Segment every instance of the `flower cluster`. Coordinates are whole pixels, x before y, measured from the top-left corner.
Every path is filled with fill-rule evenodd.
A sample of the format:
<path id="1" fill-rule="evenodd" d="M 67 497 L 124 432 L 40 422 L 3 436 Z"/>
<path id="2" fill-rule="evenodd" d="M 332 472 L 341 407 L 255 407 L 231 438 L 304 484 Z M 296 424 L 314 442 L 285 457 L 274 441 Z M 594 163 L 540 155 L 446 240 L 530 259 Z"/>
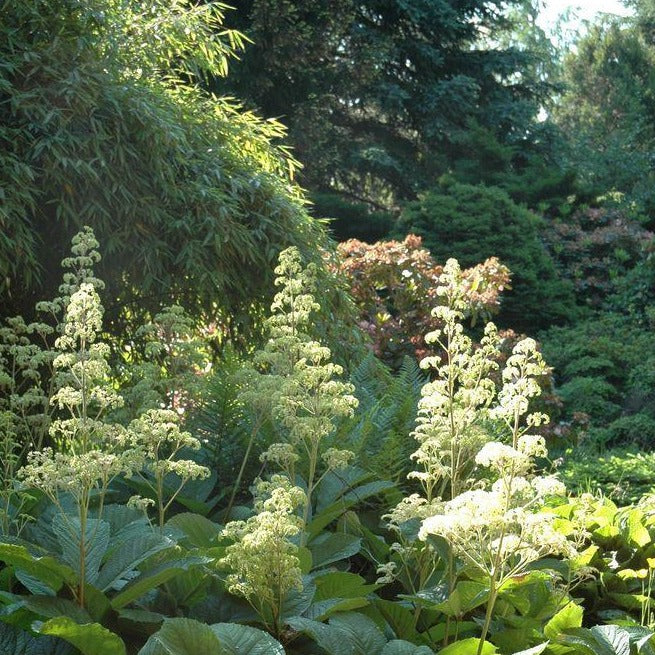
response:
<path id="1" fill-rule="evenodd" d="M 529 432 L 549 420 L 543 413 L 529 413 L 530 401 L 541 393 L 538 381 L 548 370 L 533 339 L 523 339 L 515 345 L 502 371 L 502 386 L 498 392 L 493 378 L 502 344 L 494 324 L 487 324 L 481 343 L 476 348 L 463 331 L 462 321 L 466 307 L 463 275 L 455 259 L 446 262 L 437 293 L 445 302 L 433 310 L 443 327 L 426 335 L 426 342 L 438 345 L 442 353 L 424 359 L 420 365 L 434 372 L 434 379 L 423 387 L 414 435 L 420 446 L 412 456 L 420 468 L 408 476 L 419 481 L 425 493 L 405 497 L 385 518 L 402 543 L 394 544 L 392 562 L 379 568 L 382 583 L 395 578 L 408 581 L 411 589 L 422 589 L 433 580 L 445 541 L 451 549 L 442 562 L 448 587 L 452 593 L 462 569 L 487 578 L 489 593 L 478 653 L 482 649 L 499 591 L 507 580 L 524 572 L 529 564 L 547 555 L 575 556 L 577 544 L 558 528 L 557 514 L 545 510 L 546 498 L 567 493 L 563 484 L 554 476 L 536 476 L 537 459 L 548 456 L 543 436 Z"/>
<path id="2" fill-rule="evenodd" d="M 492 323 L 488 324 L 479 346 L 475 349 L 471 339 L 464 334 L 461 322 L 467 307 L 462 271 L 456 261 L 452 259 L 447 262 L 439 279 L 438 295 L 444 299 L 445 304 L 434 309 L 434 314 L 444 326 L 426 335 L 426 342 L 439 345 L 444 356 L 430 356 L 421 361 L 421 367 L 434 370 L 435 379 L 423 387 L 418 409 L 417 426 L 413 434 L 420 446 L 412 456 L 421 469 L 409 475 L 422 482 L 428 502 L 449 490 L 451 498 L 466 487 L 475 454 L 489 438 L 484 424 L 488 409 L 495 395 L 495 386 L 488 375 L 497 367 L 495 359 L 499 343 L 498 332 Z"/>
<path id="3" fill-rule="evenodd" d="M 181 306 L 173 305 L 164 308 L 154 316 L 153 320 L 139 328 L 136 335 L 142 347 L 137 353 L 132 348 L 127 353 L 131 361 L 126 370 L 126 378 L 123 392 L 126 399 L 126 420 L 130 419 L 151 408 L 165 408 L 172 409 L 181 414 L 199 397 L 203 386 L 203 373 L 212 367 L 206 345 L 198 336 L 196 325 Z"/>
<path id="4" fill-rule="evenodd" d="M 210 470 L 190 459 L 177 459 L 181 450 L 199 450 L 201 443 L 188 432 L 179 429 L 177 412 L 170 410 L 146 410 L 146 412 L 131 422 L 127 430 L 118 438 L 118 443 L 127 448 L 141 464 L 136 470 L 142 479 L 155 495 L 159 516 L 159 526 L 163 526 L 166 512 L 189 480 L 208 478 Z M 165 484 L 168 475 L 176 476 L 175 491 L 167 494 Z"/>
<path id="5" fill-rule="evenodd" d="M 517 484 L 511 490 L 503 489 L 501 485 L 495 485 L 491 491 L 475 490 L 466 492 L 446 503 L 442 513 L 425 519 L 419 532 L 419 538 L 425 540 L 432 536 L 440 536 L 448 541 L 457 555 L 488 576 L 496 576 L 494 581 L 498 586 L 507 579 L 524 571 L 528 564 L 550 554 L 571 557 L 575 555 L 574 545 L 554 525 L 556 517 L 548 513 L 535 511 L 524 488 Z"/>
<path id="6" fill-rule="evenodd" d="M 319 308 L 312 293 L 315 287 L 315 267 L 311 264 L 303 269 L 298 248 L 289 248 L 280 254 L 276 283 L 280 288 L 271 306 L 272 314 L 265 322 L 270 335 L 266 346 L 254 356 L 254 368 L 245 372 L 242 377 L 246 384 L 246 389 L 241 395 L 242 402 L 260 417 L 256 425 L 262 422 L 262 416 L 271 416 L 284 436 L 284 442 L 274 444 L 262 455 L 262 461 L 274 464 L 293 478 L 297 464 L 304 466 L 303 474 L 307 484 L 304 520 L 308 519 L 313 490 L 320 479 L 328 470 L 345 467 L 353 456 L 349 451 L 329 449 L 321 453 L 324 442 L 335 431 L 335 419 L 351 417 L 358 402 L 354 395 L 354 386 L 336 379 L 343 372 L 342 367 L 330 362 L 331 351 L 310 337 L 309 332 L 311 313 Z M 322 475 L 318 472 L 321 458 L 326 467 Z"/>
<path id="7" fill-rule="evenodd" d="M 226 579 L 228 590 L 247 599 L 264 618 L 269 617 L 277 624 L 285 596 L 293 589 L 302 589 L 302 577 L 298 555 L 298 547 L 290 540 L 302 530 L 302 521 L 296 514 L 296 508 L 305 501 L 305 494 L 302 489 L 291 484 L 285 476 L 275 475 L 267 482 L 259 480 L 254 487 L 255 507 L 256 514 L 245 521 L 233 521 L 226 524 L 223 535 L 235 542 L 227 547 L 225 556 L 219 562 L 219 566 L 230 571 Z"/>

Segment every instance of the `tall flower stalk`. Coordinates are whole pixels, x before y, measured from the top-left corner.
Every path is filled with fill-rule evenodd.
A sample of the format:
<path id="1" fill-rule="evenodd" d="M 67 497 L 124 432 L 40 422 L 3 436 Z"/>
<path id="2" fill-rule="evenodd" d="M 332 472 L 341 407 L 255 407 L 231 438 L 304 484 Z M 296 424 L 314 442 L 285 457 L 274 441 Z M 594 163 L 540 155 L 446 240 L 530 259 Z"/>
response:
<path id="1" fill-rule="evenodd" d="M 85 604 L 86 565 L 88 553 L 99 529 L 103 503 L 110 481 L 119 474 L 130 474 L 142 464 L 140 458 L 130 451 L 117 452 L 114 447 L 118 436 L 125 430 L 121 426 L 107 422 L 104 418 L 107 412 L 121 405 L 122 399 L 113 389 L 109 381 L 108 346 L 98 339 L 102 323 L 102 306 L 93 284 L 84 281 L 71 295 L 55 347 L 59 351 L 53 363 L 56 374 L 57 389 L 51 400 L 61 415 L 50 424 L 49 433 L 58 450 L 47 448 L 30 452 L 27 463 L 19 473 L 26 486 L 41 489 L 60 510 L 60 515 L 71 540 L 78 545 L 78 577 L 77 600 L 81 607 Z M 64 495 L 73 499 L 77 517 L 72 518 L 63 510 L 62 499 Z M 97 499 L 98 504 L 97 517 L 91 521 L 89 517 L 92 503 Z"/>
<path id="2" fill-rule="evenodd" d="M 343 372 L 341 367 L 330 362 L 331 351 L 309 336 L 312 313 L 320 308 L 313 296 L 315 285 L 315 266 L 311 264 L 303 268 L 299 252 L 295 247 L 281 252 L 279 264 L 275 270 L 277 277 L 275 283 L 280 288 L 271 305 L 271 315 L 266 322 L 269 338 L 264 348 L 255 355 L 253 368 L 246 373 L 247 384 L 241 400 L 259 417 L 253 424 L 259 427 L 268 415 L 275 421 L 284 440 L 274 444 L 263 454 L 263 460 L 285 471 L 293 482 L 295 473 L 301 474 L 306 484 L 306 496 L 302 512 L 302 544 L 305 539 L 304 529 L 309 521 L 314 490 L 327 472 L 347 465 L 353 455 L 348 451 L 325 447 L 325 442 L 335 429 L 335 421 L 351 416 L 357 404 L 353 385 L 336 380 Z M 249 453 L 256 435 L 253 429 L 246 452 Z M 244 467 L 242 465 L 233 496 L 240 483 Z"/>
<path id="3" fill-rule="evenodd" d="M 219 566 L 230 571 L 226 579 L 227 588 L 232 593 L 244 597 L 254 608 L 272 634 L 279 636 L 282 629 L 282 608 L 285 597 L 293 589 L 302 590 L 303 586 L 297 545 L 290 541 L 304 528 L 296 510 L 305 500 L 305 494 L 302 489 L 291 484 L 286 476 L 274 475 L 269 482 L 257 480 L 253 489 L 255 498 L 254 507 L 256 514 L 245 521 L 232 521 L 225 526 L 223 536 L 232 539 L 233 543 L 227 547 L 225 556 L 219 562 Z"/>
<path id="4" fill-rule="evenodd" d="M 412 456 L 421 468 L 409 475 L 421 483 L 425 495 L 414 494 L 405 499 L 388 515 L 389 525 L 401 536 L 408 521 L 419 521 L 418 543 L 398 544 L 395 551 L 414 553 L 413 562 L 425 562 L 425 554 L 441 552 L 441 539 L 450 546 L 444 570 L 451 593 L 456 585 L 456 559 L 486 577 L 489 593 L 478 651 L 482 653 L 498 596 L 506 582 L 524 572 L 530 563 L 549 554 L 571 557 L 575 554 L 575 545 L 554 528 L 555 516 L 542 511 L 547 497 L 566 493 L 565 486 L 553 476 L 536 476 L 536 459 L 547 456 L 544 438 L 531 432 L 549 418 L 542 413 L 529 413 L 530 400 L 541 393 L 538 381 L 548 370 L 533 339 L 525 339 L 516 344 L 502 372 L 502 387 L 498 393 L 490 374 L 496 369 L 500 342 L 495 326 L 491 323 L 486 326 L 483 339 L 477 348 L 463 332 L 464 304 L 461 272 L 456 260 L 449 260 L 441 277 L 438 293 L 446 302 L 433 312 L 443 323 L 443 328 L 427 335 L 426 341 L 439 345 L 441 352 L 422 361 L 422 366 L 433 370 L 435 379 L 423 387 L 415 436 L 420 446 Z"/>

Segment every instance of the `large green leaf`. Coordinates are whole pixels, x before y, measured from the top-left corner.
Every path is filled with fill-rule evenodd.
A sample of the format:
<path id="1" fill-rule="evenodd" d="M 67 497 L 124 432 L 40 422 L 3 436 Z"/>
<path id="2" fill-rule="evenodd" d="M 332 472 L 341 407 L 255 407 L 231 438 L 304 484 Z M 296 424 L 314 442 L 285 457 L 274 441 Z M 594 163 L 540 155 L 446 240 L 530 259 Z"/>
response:
<path id="1" fill-rule="evenodd" d="M 410 642 L 402 640 L 392 640 L 386 644 L 380 654 L 381 655 L 434 655 L 434 651 L 425 645 L 418 646 Z"/>
<path id="2" fill-rule="evenodd" d="M 284 649 L 280 643 L 267 633 L 253 627 L 231 623 L 212 624 L 211 628 L 218 637 L 225 652 L 231 655 L 285 655 Z"/>
<path id="3" fill-rule="evenodd" d="M 310 606 L 303 614 L 304 617 L 322 621 L 337 613 L 360 609 L 368 605 L 369 601 L 363 597 L 355 598 L 345 598 L 341 599 L 335 598 L 314 602 Z"/>
<path id="4" fill-rule="evenodd" d="M 126 650 L 124 642 L 119 636 L 97 623 L 79 624 L 68 617 L 58 617 L 36 626 L 41 634 L 59 637 L 71 644 L 84 655 L 126 655 Z"/>
<path id="5" fill-rule="evenodd" d="M 313 600 L 317 601 L 333 598 L 364 597 L 376 589 L 378 585 L 370 585 L 359 575 L 352 573 L 340 571 L 330 571 L 323 574 L 314 576 L 314 581 L 316 585 L 316 593 Z"/>
<path id="6" fill-rule="evenodd" d="M 397 602 L 379 599 L 375 601 L 375 605 L 389 625 L 393 631 L 396 637 L 414 642 L 418 642 L 419 638 L 416 628 L 416 624 L 415 615 L 413 611 Z"/>
<path id="7" fill-rule="evenodd" d="M 48 596 L 31 596 L 23 598 L 22 605 L 42 618 L 55 618 L 61 616 L 67 617 L 80 624 L 87 623 L 91 623 L 92 619 L 88 612 L 75 603 L 67 599 Z"/>
<path id="8" fill-rule="evenodd" d="M 636 647 L 637 653 L 645 655 L 655 655 L 655 634 L 651 629 L 641 626 L 623 626 L 623 629 L 629 634 L 631 643 Z"/>
<path id="9" fill-rule="evenodd" d="M 286 621 L 289 627 L 308 636 L 314 640 L 316 644 L 330 655 L 353 655 L 353 647 L 349 641 L 345 639 L 342 632 L 332 625 L 327 625 L 323 623 L 302 617 L 292 617 Z"/>
<path id="10" fill-rule="evenodd" d="M 102 519 L 108 522 L 110 525 L 112 536 L 118 537 L 121 531 L 131 524 L 141 522 L 147 522 L 141 511 L 123 504 L 109 504 L 104 506 L 102 513 Z"/>
<path id="11" fill-rule="evenodd" d="M 189 547 L 204 548 L 208 548 L 215 544 L 216 538 L 219 534 L 221 530 L 221 526 L 198 514 L 188 513 L 182 513 L 176 515 L 167 522 L 166 526 L 175 528 L 180 531 L 187 537 Z"/>
<path id="12" fill-rule="evenodd" d="M 553 640 L 566 630 L 573 628 L 579 628 L 582 624 L 583 612 L 583 608 L 571 602 L 553 616 L 544 628 L 544 634 L 546 638 Z"/>
<path id="13" fill-rule="evenodd" d="M 25 572 L 25 570 L 17 569 L 13 572 L 16 578 L 31 594 L 40 595 L 56 596 L 56 592 L 47 584 L 40 580 L 36 577 Z M 4 569 L 9 571 L 11 569 Z"/>
<path id="14" fill-rule="evenodd" d="M 196 567 L 192 567 L 185 571 L 180 571 L 178 574 L 167 581 L 167 591 L 175 600 L 178 608 L 188 608 L 193 606 L 205 598 L 212 579 L 205 570 Z M 177 561 L 173 560 L 170 563 L 174 565 Z"/>
<path id="15" fill-rule="evenodd" d="M 72 655 L 73 649 L 71 645 L 64 641 L 55 637 L 35 635 L 6 624 L 0 622 L 0 655 Z"/>
<path id="16" fill-rule="evenodd" d="M 489 596 L 489 590 L 486 584 L 473 581 L 460 581 L 449 596 L 446 601 L 440 603 L 435 607 L 448 616 L 455 617 L 460 616 L 485 603 Z"/>
<path id="17" fill-rule="evenodd" d="M 38 557 L 33 556 L 24 546 L 0 543 L 0 561 L 23 571 L 45 584 L 51 589 L 56 592 L 60 590 L 64 583 L 71 585 L 76 584 L 77 578 L 74 570 L 50 556 Z"/>
<path id="18" fill-rule="evenodd" d="M 84 580 L 91 584 L 96 584 L 102 560 L 108 547 L 110 538 L 110 526 L 107 521 L 88 518 L 83 536 L 79 518 L 60 514 L 54 516 L 52 523 L 52 528 L 61 549 L 61 556 L 63 561 L 80 574 L 80 565 L 81 549 L 84 549 L 84 565 L 85 571 Z"/>
<path id="19" fill-rule="evenodd" d="M 312 569 L 318 569 L 327 566 L 328 564 L 342 560 L 357 554 L 361 548 L 361 539 L 352 535 L 344 533 L 324 533 L 309 543 L 308 547 L 312 554 Z"/>
<path id="20" fill-rule="evenodd" d="M 558 642 L 575 647 L 579 650 L 590 655 L 630 655 L 630 635 L 625 629 L 615 625 L 604 625 L 591 628 L 577 628 L 571 629 L 559 637 Z"/>
<path id="21" fill-rule="evenodd" d="M 331 618 L 329 624 L 343 633 L 353 646 L 353 655 L 377 655 L 385 645 L 386 640 L 376 624 L 368 617 L 358 613 L 350 612 L 349 613 L 339 614 Z"/>
<path id="22" fill-rule="evenodd" d="M 111 601 L 111 606 L 115 609 L 120 609 L 139 598 L 149 591 L 170 580 L 181 573 L 195 567 L 209 563 L 211 559 L 202 557 L 189 557 L 164 563 L 146 573 L 141 575 L 134 581 L 124 587 Z"/>
<path id="23" fill-rule="evenodd" d="M 221 644 L 218 637 L 210 626 L 192 619 L 182 618 L 173 618 L 165 621 L 159 631 L 152 635 L 137 655 L 232 655 Z"/>
<path id="24" fill-rule="evenodd" d="M 447 646 L 439 651 L 439 655 L 479 655 L 494 655 L 497 651 L 496 647 L 489 642 L 485 641 L 479 654 L 480 638 L 468 638 L 457 641 Z"/>
<path id="25" fill-rule="evenodd" d="M 590 630 L 598 644 L 606 645 L 610 649 L 617 655 L 630 655 L 630 637 L 628 632 L 619 626 L 613 625 L 601 625 L 592 627 Z"/>
<path id="26" fill-rule="evenodd" d="M 539 655 L 545 651 L 549 644 L 549 642 L 545 642 L 534 647 L 525 650 L 517 651 L 511 655 Z"/>
<path id="27" fill-rule="evenodd" d="M 285 618 L 302 615 L 311 605 L 315 592 L 315 583 L 307 576 L 303 576 L 303 589 L 299 591 L 295 589 L 291 590 L 285 597 L 282 607 L 282 616 Z"/>
<path id="28" fill-rule="evenodd" d="M 651 542 L 650 533 L 643 524 L 644 516 L 643 512 L 636 508 L 628 510 L 625 521 L 627 529 L 627 535 L 628 541 L 640 548 L 642 548 Z"/>
<path id="29" fill-rule="evenodd" d="M 377 585 L 367 585 L 361 576 L 351 573 L 339 571 L 327 571 L 314 576 L 314 581 L 316 585 L 316 591 L 311 605 L 304 614 L 308 618 L 324 620 L 336 612 L 342 612 L 360 608 L 370 604 L 366 596 L 375 589 Z"/>
<path id="30" fill-rule="evenodd" d="M 111 589 L 121 589 L 130 577 L 131 572 L 135 570 L 138 565 L 156 553 L 175 546 L 174 542 L 158 533 L 149 530 L 135 538 L 126 541 L 114 550 L 100 572 L 97 582 L 97 586 L 104 591 Z"/>

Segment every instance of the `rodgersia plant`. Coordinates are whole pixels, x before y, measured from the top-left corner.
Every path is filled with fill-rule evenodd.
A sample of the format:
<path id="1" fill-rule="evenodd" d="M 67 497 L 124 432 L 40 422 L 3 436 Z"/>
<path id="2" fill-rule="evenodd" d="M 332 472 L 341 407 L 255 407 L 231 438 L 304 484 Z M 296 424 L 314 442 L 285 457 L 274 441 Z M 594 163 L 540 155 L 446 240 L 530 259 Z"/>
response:
<path id="1" fill-rule="evenodd" d="M 463 310 L 460 269 L 455 260 L 449 260 L 440 279 L 439 293 L 446 303 L 434 310 L 444 323 L 442 330 L 427 335 L 426 340 L 441 347 L 441 354 L 423 359 L 422 366 L 434 369 L 435 379 L 424 387 L 415 434 L 420 446 L 413 456 L 421 468 L 409 476 L 421 482 L 425 495 L 414 494 L 405 499 L 388 515 L 389 525 L 401 536 L 408 533 L 403 526 L 411 519 L 421 522 L 417 542 L 395 545 L 402 563 L 422 570 L 435 568 L 434 559 L 440 548 L 435 538 L 442 538 L 449 546 L 449 560 L 445 564 L 449 592 L 454 590 L 457 560 L 486 579 L 489 593 L 478 653 L 482 652 L 498 595 L 506 582 L 524 572 L 530 563 L 548 554 L 570 557 L 575 554 L 574 544 L 554 528 L 555 516 L 541 511 L 547 497 L 566 494 L 565 486 L 553 476 L 542 477 L 535 474 L 535 459 L 547 457 L 544 438 L 530 431 L 549 419 L 542 413 L 529 413 L 530 400 L 541 393 L 537 380 L 548 371 L 533 339 L 524 339 L 515 346 L 502 372 L 502 388 L 497 392 L 490 375 L 497 367 L 496 360 L 500 341 L 493 323 L 486 326 L 484 339 L 476 349 L 462 331 Z M 396 572 L 393 567 L 384 564 L 380 570 L 386 579 Z M 419 585 L 426 582 L 428 575 L 419 576 Z"/>
<path id="2" fill-rule="evenodd" d="M 177 420 L 177 415 L 173 410 L 151 409 L 130 423 L 129 428 L 119 441 L 130 448 L 142 458 L 142 467 L 136 471 L 155 496 L 154 502 L 157 512 L 159 529 L 164 527 L 166 513 L 187 482 L 191 480 L 207 478 L 210 474 L 209 469 L 189 459 L 177 459 L 182 449 L 199 450 L 201 443 L 188 432 L 180 430 Z M 175 477 L 175 487 L 172 492 L 167 492 L 166 480 L 172 473 Z M 135 496 L 131 500 L 130 504 L 138 506 L 143 504 L 145 499 Z"/>
<path id="3" fill-rule="evenodd" d="M 124 394 L 127 411 L 123 412 L 129 419 L 149 409 L 169 408 L 182 415 L 198 399 L 204 387 L 204 373 L 211 367 L 209 354 L 206 345 L 199 337 L 194 322 L 180 305 L 173 305 L 164 308 L 153 317 L 152 321 L 137 329 L 135 343 L 130 344 L 129 349 L 125 354 L 126 358 Z"/>
<path id="4" fill-rule="evenodd" d="M 50 447 L 29 453 L 27 463 L 18 473 L 25 485 L 43 491 L 60 510 L 60 516 L 70 537 L 78 546 L 78 566 L 79 582 L 76 601 L 83 607 L 85 600 L 86 561 L 99 525 L 104 498 L 111 480 L 120 474 L 130 475 L 144 464 L 139 453 L 131 450 L 117 452 L 115 444 L 124 431 L 123 427 L 103 420 L 108 411 L 119 406 L 123 401 L 112 387 L 109 376 L 110 371 L 107 359 L 109 347 L 98 340 L 102 321 L 102 306 L 92 283 L 84 282 L 71 294 L 61 327 L 61 334 L 54 345 L 58 352 L 54 360 L 57 388 L 51 399 L 61 414 L 50 424 L 49 433 L 52 440 L 57 446 L 57 452 Z M 71 517 L 64 511 L 63 496 L 72 498 L 77 516 Z M 92 503 L 97 499 L 99 504 L 98 518 L 91 519 L 89 515 Z"/>
<path id="5" fill-rule="evenodd" d="M 280 634 L 283 600 L 292 589 L 302 590 L 303 585 L 297 546 L 290 540 L 304 529 L 302 520 L 297 513 L 297 508 L 305 502 L 305 492 L 300 488 L 291 484 L 286 476 L 274 475 L 269 482 L 258 480 L 253 487 L 255 515 L 244 521 L 232 521 L 226 525 L 222 536 L 233 539 L 234 543 L 227 547 L 225 556 L 219 562 L 220 566 L 230 571 L 226 579 L 227 588 L 232 593 L 244 597 L 258 613 L 271 632 L 276 635 Z"/>
<path id="6" fill-rule="evenodd" d="M 438 355 L 424 358 L 421 363 L 422 368 L 434 370 L 434 379 L 423 388 L 418 410 L 417 426 L 414 435 L 420 446 L 411 457 L 424 469 L 409 475 L 421 482 L 428 502 L 447 493 L 452 499 L 471 483 L 467 478 L 471 474 L 474 453 L 489 439 L 485 422 L 488 417 L 488 409 L 494 397 L 496 387 L 488 375 L 498 367 L 494 358 L 500 341 L 494 323 L 488 323 L 480 344 L 475 349 L 471 339 L 464 334 L 462 324 L 467 308 L 462 273 L 456 261 L 451 259 L 446 263 L 437 292 L 445 303 L 433 309 L 433 315 L 443 323 L 443 327 L 427 334 L 425 339 L 428 344 L 436 344 L 441 351 Z"/>
<path id="7" fill-rule="evenodd" d="M 245 453 L 248 457 L 257 428 L 270 416 L 277 424 L 285 441 L 273 443 L 262 456 L 262 460 L 285 472 L 293 482 L 297 473 L 301 474 L 307 486 L 306 498 L 303 510 L 303 527 L 307 524 L 314 490 L 327 471 L 346 466 L 353 456 L 352 452 L 333 448 L 324 449 L 325 442 L 335 429 L 334 421 L 351 415 L 357 404 L 352 385 L 334 379 L 342 373 L 342 367 L 330 362 L 330 350 L 311 338 L 308 332 L 312 313 L 319 308 L 312 293 L 315 286 L 315 267 L 311 264 L 303 269 L 297 248 L 289 248 L 281 253 L 275 282 L 280 288 L 271 306 L 272 315 L 265 322 L 270 336 L 267 343 L 254 357 L 254 367 L 245 373 L 247 385 L 241 399 L 258 417 L 253 423 L 254 429 Z M 241 479 L 245 463 L 245 457 L 235 487 L 235 494 Z"/>
<path id="8" fill-rule="evenodd" d="M 66 533 L 67 541 L 76 545 L 78 577 L 77 602 L 84 607 L 87 576 L 87 557 L 101 532 L 104 501 L 111 481 L 119 475 L 130 477 L 145 470 L 151 471 L 161 526 L 166 511 L 187 480 L 208 475 L 208 471 L 193 462 L 174 459 L 183 447 L 198 447 L 197 442 L 177 427 L 175 411 L 154 411 L 143 415 L 126 427 L 111 420 L 110 415 L 123 405 L 123 399 L 116 391 L 108 360 L 109 346 L 100 340 L 103 310 L 97 290 L 104 285 L 93 276 L 92 267 L 100 258 L 92 231 L 88 227 L 73 239 L 73 256 L 63 261 L 68 270 L 60 287 L 61 297 L 52 302 L 40 304 L 40 310 L 51 313 L 56 320 L 61 306 L 66 309 L 57 329 L 59 334 L 49 359 L 52 363 L 50 403 L 53 417 L 47 416 L 49 438 L 54 447 L 36 448 L 27 455 L 27 463 L 17 474 L 25 487 L 39 489 L 58 507 L 58 530 Z M 166 499 L 163 481 L 168 473 L 177 473 L 179 487 Z M 72 499 L 74 515 L 65 510 Z"/>

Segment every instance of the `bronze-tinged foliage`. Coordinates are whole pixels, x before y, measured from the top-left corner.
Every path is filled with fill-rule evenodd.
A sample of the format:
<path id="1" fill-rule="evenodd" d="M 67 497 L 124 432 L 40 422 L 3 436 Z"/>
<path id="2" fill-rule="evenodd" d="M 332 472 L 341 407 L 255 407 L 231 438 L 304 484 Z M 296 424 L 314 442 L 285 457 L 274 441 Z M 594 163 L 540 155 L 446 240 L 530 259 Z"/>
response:
<path id="1" fill-rule="evenodd" d="M 112 0 L 25 0 L 0 2 L 0 289 L 4 313 L 28 313 L 36 300 L 52 295 L 61 258 L 72 235 L 83 225 L 92 225 L 107 253 L 99 274 L 108 282 L 108 318 L 134 321 L 136 314 L 178 301 L 196 316 L 207 314 L 230 331 L 244 325 L 259 301 L 267 297 L 272 289 L 272 264 L 281 248 L 295 244 L 311 257 L 324 238 L 322 229 L 306 213 L 301 192 L 291 180 L 297 164 L 284 147 L 271 144 L 284 133 L 281 124 L 256 118 L 232 99 L 213 97 L 200 90 L 198 83 L 203 76 L 226 75 L 228 61 L 244 45 L 240 33 L 223 29 L 223 5 L 157 0 L 135 3 Z"/>
<path id="2" fill-rule="evenodd" d="M 422 245 L 421 237 L 409 235 L 402 241 L 382 241 L 371 244 L 352 239 L 340 244 L 337 251 L 338 257 L 333 264 L 346 279 L 358 310 L 360 327 L 371 336 L 375 354 L 395 369 L 402 364 L 403 356 L 411 355 L 420 358 L 426 355 L 424 333 L 441 325 L 431 312 L 434 306 L 440 304 L 437 293 L 438 281 L 443 269 Z M 496 257 L 490 257 L 486 261 L 463 271 L 468 311 L 474 322 L 480 315 L 483 319 L 498 311 L 501 291 L 509 289 L 510 271 Z"/>

